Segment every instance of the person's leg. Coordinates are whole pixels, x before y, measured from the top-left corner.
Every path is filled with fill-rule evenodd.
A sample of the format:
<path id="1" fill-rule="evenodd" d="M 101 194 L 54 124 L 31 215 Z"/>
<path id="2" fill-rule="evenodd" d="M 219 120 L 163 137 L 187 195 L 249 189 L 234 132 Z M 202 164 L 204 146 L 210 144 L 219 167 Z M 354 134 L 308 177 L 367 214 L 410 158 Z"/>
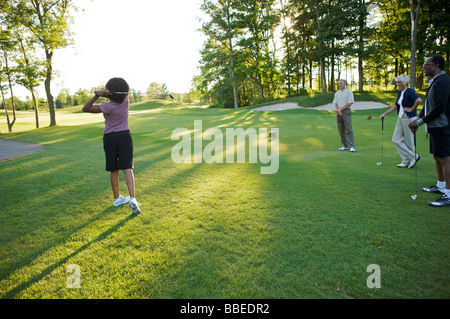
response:
<path id="1" fill-rule="evenodd" d="M 353 148 L 355 147 L 354 138 L 354 133 L 352 127 L 352 115 L 350 110 L 345 110 L 343 113 L 344 126 L 345 126 L 344 130 L 345 138 L 347 144 L 346 147 Z"/>
<path id="2" fill-rule="evenodd" d="M 429 137 L 429 141 L 430 153 L 433 154 L 435 162 L 435 166 L 437 175 L 437 180 L 436 184 L 429 187 L 426 187 L 422 188 L 422 190 L 429 193 L 433 193 L 444 194 L 446 193 L 445 189 L 447 185 L 446 184 L 445 176 L 443 167 L 441 163 L 440 157 L 435 155 L 435 148 L 439 146 L 439 144 L 434 141 L 436 137 L 434 134 L 430 134 Z"/>
<path id="3" fill-rule="evenodd" d="M 434 201 L 428 203 L 428 205 L 435 207 L 439 207 L 450 206 L 450 157 L 436 157 L 436 168 L 438 175 L 438 180 L 439 178 L 438 184 L 441 183 L 442 185 L 442 181 L 445 181 L 446 186 L 444 191 L 444 195 Z"/>
<path id="4" fill-rule="evenodd" d="M 133 169 L 125 169 L 124 172 L 129 192 L 130 196 L 129 205 L 132 210 L 133 215 L 134 214 L 138 214 L 142 212 L 141 211 L 139 207 L 141 204 L 136 200 L 135 195 L 135 181 L 133 171 Z"/>
<path id="5" fill-rule="evenodd" d="M 402 160 L 402 164 L 403 164 L 405 168 L 406 166 L 409 162 L 407 155 L 403 147 L 405 146 L 404 142 L 404 138 L 402 124 L 400 119 L 398 119 L 395 126 L 394 131 L 392 138 L 392 141 L 396 149 Z"/>
<path id="6" fill-rule="evenodd" d="M 124 170 L 125 177 L 129 193 L 129 194 L 131 198 L 135 198 L 135 181 L 133 171 L 132 169 L 128 169 Z"/>
<path id="7" fill-rule="evenodd" d="M 342 147 L 347 148 L 348 148 L 347 143 L 345 139 L 345 134 L 344 130 L 345 128 L 343 120 L 343 115 L 339 116 L 337 116 L 337 125 L 339 134 L 341 141 Z"/>
<path id="8" fill-rule="evenodd" d="M 450 157 L 441 157 L 440 160 L 444 176 L 444 179 L 446 183 L 446 187 L 448 191 L 450 188 Z"/>
<path id="9" fill-rule="evenodd" d="M 435 156 L 435 163 L 438 180 L 439 181 L 446 182 L 446 178 L 444 170 L 444 167 L 442 163 L 442 158 L 438 157 Z"/>
<path id="10" fill-rule="evenodd" d="M 111 184 L 113 192 L 114 198 L 114 199 L 118 199 L 119 197 L 119 170 L 117 170 L 111 172 Z"/>
<path id="11" fill-rule="evenodd" d="M 409 129 L 408 125 L 411 119 L 405 117 L 401 119 L 401 120 L 404 138 L 404 151 L 407 157 L 407 159 L 410 164 L 414 164 L 417 159 L 416 157 L 415 159 L 416 153 L 415 155 L 414 139 L 414 135 L 410 129 Z"/>

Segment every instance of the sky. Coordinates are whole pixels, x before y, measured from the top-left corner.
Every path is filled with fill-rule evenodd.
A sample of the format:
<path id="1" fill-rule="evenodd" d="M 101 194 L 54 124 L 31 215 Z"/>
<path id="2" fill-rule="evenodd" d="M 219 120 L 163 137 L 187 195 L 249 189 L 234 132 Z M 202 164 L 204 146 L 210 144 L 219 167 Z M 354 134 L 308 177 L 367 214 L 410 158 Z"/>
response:
<path id="1" fill-rule="evenodd" d="M 78 11 L 72 11 L 74 22 L 71 28 L 74 42 L 72 46 L 55 51 L 53 61 L 55 76 L 52 87 L 52 94 L 55 98 L 63 88 L 69 88 L 71 95 L 80 89 L 87 89 L 106 84 L 107 80 L 113 77 L 122 77 L 127 81 L 131 88 L 145 92 L 151 82 L 166 83 L 170 92 L 181 93 L 189 91 L 193 77 L 199 73 L 200 50 L 205 38 L 199 30 L 201 25 L 198 19 L 202 14 L 199 0 L 76 0 Z M 38 95 L 45 98 L 43 85 Z"/>

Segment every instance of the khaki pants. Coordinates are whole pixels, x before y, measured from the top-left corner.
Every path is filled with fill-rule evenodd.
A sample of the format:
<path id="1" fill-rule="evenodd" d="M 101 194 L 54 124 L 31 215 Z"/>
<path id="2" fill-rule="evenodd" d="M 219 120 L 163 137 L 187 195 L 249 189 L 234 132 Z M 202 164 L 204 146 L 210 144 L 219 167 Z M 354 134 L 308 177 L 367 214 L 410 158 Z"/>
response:
<path id="1" fill-rule="evenodd" d="M 354 134 L 352 128 L 352 119 L 351 110 L 349 109 L 345 109 L 347 110 L 342 111 L 342 116 L 337 116 L 337 122 L 338 130 L 341 140 L 342 146 L 349 148 L 355 147 L 354 140 Z"/>
<path id="2" fill-rule="evenodd" d="M 398 118 L 393 134 L 392 141 L 402 159 L 402 163 L 406 164 L 410 164 L 415 160 L 414 158 L 415 154 L 414 149 L 414 136 L 408 126 L 409 123 L 417 117 L 408 118 L 406 114 L 403 114 L 402 118 Z"/>

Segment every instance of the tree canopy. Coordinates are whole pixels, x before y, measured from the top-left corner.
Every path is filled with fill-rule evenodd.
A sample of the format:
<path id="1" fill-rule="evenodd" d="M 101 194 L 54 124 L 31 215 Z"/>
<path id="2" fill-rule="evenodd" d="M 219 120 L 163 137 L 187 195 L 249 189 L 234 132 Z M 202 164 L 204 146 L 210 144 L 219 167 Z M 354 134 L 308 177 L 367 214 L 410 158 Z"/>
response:
<path id="1" fill-rule="evenodd" d="M 268 99 L 303 94 L 309 91 L 332 92 L 336 89 L 336 77 L 346 77 L 348 72 L 357 74 L 355 81 L 359 91 L 363 91 L 366 84 L 373 83 L 387 87 L 398 74 L 407 73 L 414 77 L 415 86 L 421 88 L 425 82 L 421 66 L 428 55 L 441 54 L 449 61 L 450 48 L 449 39 L 450 3 L 444 0 L 421 1 L 417 0 L 350 0 L 346 1 L 330 0 L 274 0 L 268 1 L 246 0 L 204 0 L 200 8 L 207 16 L 200 29 L 207 37 L 201 52 L 200 75 L 195 78 L 196 89 L 213 105 L 231 107 L 251 105 Z"/>

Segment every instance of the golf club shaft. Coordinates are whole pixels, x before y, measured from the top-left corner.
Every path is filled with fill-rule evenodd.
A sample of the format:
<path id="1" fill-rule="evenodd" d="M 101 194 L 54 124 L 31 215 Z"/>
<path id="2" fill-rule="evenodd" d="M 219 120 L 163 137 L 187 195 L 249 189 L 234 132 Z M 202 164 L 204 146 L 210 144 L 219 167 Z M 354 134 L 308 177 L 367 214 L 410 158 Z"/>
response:
<path id="1" fill-rule="evenodd" d="M 383 162 L 384 152 L 384 144 L 383 146 L 384 142 L 384 116 L 382 119 L 382 144 L 381 142 L 382 150 L 381 159 L 381 163 Z"/>
<path id="2" fill-rule="evenodd" d="M 418 183 L 417 178 L 417 159 L 416 142 L 416 132 L 413 133 L 414 137 L 414 154 L 415 170 L 415 184 L 416 198 L 417 196 Z"/>
<path id="3" fill-rule="evenodd" d="M 160 93 L 150 93 L 126 92 L 110 92 L 110 95 L 114 94 L 119 95 L 132 95 L 136 94 L 145 95 L 157 95 L 168 96 L 173 99 L 174 99 L 174 96 L 172 94 Z M 96 93 L 97 93 L 97 91 L 93 92 Z"/>
<path id="4" fill-rule="evenodd" d="M 127 94 L 131 95 L 133 94 L 150 95 L 165 95 L 169 96 L 172 94 L 158 93 L 149 93 L 127 92 L 112 92 L 109 94 L 117 94 L 122 95 Z"/>

